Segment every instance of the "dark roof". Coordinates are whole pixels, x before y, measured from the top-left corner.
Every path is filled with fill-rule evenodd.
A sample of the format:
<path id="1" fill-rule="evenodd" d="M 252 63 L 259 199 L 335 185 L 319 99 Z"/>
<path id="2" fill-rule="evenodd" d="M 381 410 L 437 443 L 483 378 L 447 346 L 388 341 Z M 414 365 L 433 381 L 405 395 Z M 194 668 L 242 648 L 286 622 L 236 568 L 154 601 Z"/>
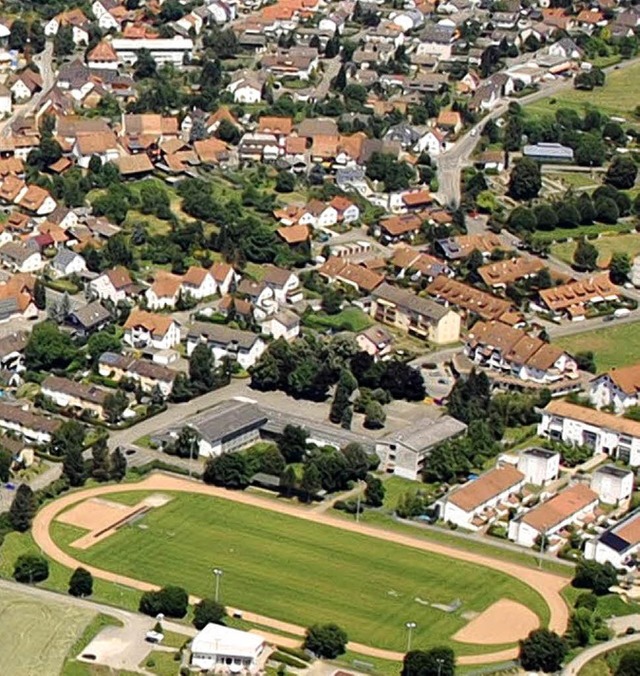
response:
<path id="1" fill-rule="evenodd" d="M 432 300 L 420 297 L 409 291 L 395 287 L 385 282 L 379 286 L 375 290 L 372 294 L 373 298 L 380 299 L 394 304 L 399 307 L 403 308 L 427 317 L 438 320 L 444 317 L 450 310 Z"/>
<path id="2" fill-rule="evenodd" d="M 227 326 L 223 325 L 205 322 L 195 322 L 188 330 L 188 339 L 195 339 L 204 338 L 209 343 L 214 343 L 227 346 L 231 343 L 236 343 L 240 349 L 250 349 L 259 337 L 258 335 L 250 332 L 231 328 Z"/>
<path id="3" fill-rule="evenodd" d="M 101 305 L 100 301 L 95 301 L 73 311 L 70 314 L 78 324 L 85 328 L 91 328 L 96 326 L 111 319 L 111 315 L 109 311 Z"/>
<path id="4" fill-rule="evenodd" d="M 256 405 L 235 401 L 228 401 L 189 422 L 192 427 L 209 443 L 222 442 L 250 430 L 262 427 L 267 421 L 267 417 Z"/>
<path id="5" fill-rule="evenodd" d="M 45 432 L 51 434 L 61 425 L 61 421 L 32 413 L 24 410 L 18 406 L 11 405 L 0 402 L 0 420 L 15 423 L 27 429 Z"/>

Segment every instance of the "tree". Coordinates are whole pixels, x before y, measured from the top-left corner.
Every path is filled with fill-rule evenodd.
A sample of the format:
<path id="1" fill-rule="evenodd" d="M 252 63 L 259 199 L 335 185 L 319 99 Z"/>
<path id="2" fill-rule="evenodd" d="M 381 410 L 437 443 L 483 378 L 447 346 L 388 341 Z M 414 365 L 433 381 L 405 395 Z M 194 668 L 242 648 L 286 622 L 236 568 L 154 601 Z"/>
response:
<path id="1" fill-rule="evenodd" d="M 605 182 L 620 190 L 632 189 L 636 180 L 638 170 L 635 162 L 631 156 L 627 155 L 622 155 L 614 158 L 606 173 Z"/>
<path id="2" fill-rule="evenodd" d="M 576 205 L 580 218 L 580 225 L 589 225 L 593 223 L 596 217 L 596 213 L 591 196 L 587 193 L 583 191 L 576 201 Z"/>
<path id="3" fill-rule="evenodd" d="M 307 462 L 304 466 L 302 478 L 300 485 L 301 490 L 305 493 L 307 502 L 309 502 L 315 497 L 322 487 L 322 483 L 319 470 L 315 463 Z"/>
<path id="4" fill-rule="evenodd" d="M 200 393 L 204 393 L 213 389 L 215 381 L 215 361 L 211 350 L 206 344 L 199 344 L 194 349 L 189 359 L 189 376 L 192 386 Z"/>
<path id="5" fill-rule="evenodd" d="M 40 277 L 37 277 L 34 285 L 33 296 L 34 303 L 38 310 L 46 310 L 46 288 Z"/>
<path id="6" fill-rule="evenodd" d="M 420 401 L 424 400 L 426 393 L 424 382 L 421 374 L 418 370 L 399 360 L 389 360 L 385 365 L 385 370 L 380 380 L 380 386 L 388 392 L 393 399 L 404 399 L 408 401 Z"/>
<path id="7" fill-rule="evenodd" d="M 181 619 L 187 614 L 188 602 L 188 595 L 185 589 L 177 586 L 166 586 L 159 590 L 146 592 L 142 594 L 139 605 L 140 612 L 151 616 L 155 616 L 161 613 L 168 617 Z"/>
<path id="8" fill-rule="evenodd" d="M 367 429 L 379 429 L 383 428 L 386 420 L 386 414 L 382 405 L 378 401 L 372 400 L 366 403 L 364 425 Z"/>
<path id="9" fill-rule="evenodd" d="M 218 138 L 227 143 L 233 145 L 237 145 L 241 137 L 241 133 L 237 126 L 227 119 L 222 119 L 215 134 Z"/>
<path id="10" fill-rule="evenodd" d="M 355 387 L 350 387 L 344 374 L 348 374 L 355 383 L 355 381 L 349 372 L 345 370 L 343 370 L 335 392 L 334 398 L 330 409 L 329 416 L 330 421 L 337 424 L 341 422 L 344 411 L 351 408 L 350 397 Z"/>
<path id="11" fill-rule="evenodd" d="M 306 452 L 307 440 L 309 435 L 306 429 L 288 423 L 285 427 L 278 441 L 278 446 L 287 463 L 297 463 L 302 460 Z"/>
<path id="12" fill-rule="evenodd" d="M 176 439 L 165 447 L 165 453 L 182 458 L 198 458 L 200 437 L 195 428 L 185 424 L 181 429 Z"/>
<path id="13" fill-rule="evenodd" d="M 224 453 L 216 457 L 211 457 L 207 460 L 203 474 L 204 483 L 222 486 L 229 488 L 242 489 L 249 485 L 251 478 L 250 468 L 245 455 L 237 453 Z"/>
<path id="14" fill-rule="evenodd" d="M 334 659 L 345 652 L 348 639 L 346 632 L 340 627 L 332 623 L 322 625 L 317 624 L 307 629 L 304 645 L 305 649 L 310 651 L 320 658 L 329 659 Z"/>
<path id="15" fill-rule="evenodd" d="M 595 357 L 593 351 L 583 351 L 581 352 L 575 353 L 574 357 L 576 362 L 579 369 L 587 371 L 595 374 L 597 370 L 595 362 Z"/>
<path id="16" fill-rule="evenodd" d="M 280 477 L 285 470 L 286 464 L 284 457 L 277 446 L 269 446 L 260 454 L 260 471 L 269 475 Z"/>
<path id="17" fill-rule="evenodd" d="M 524 206 L 519 206 L 514 209 L 509 216 L 509 228 L 515 232 L 534 232 L 538 226 L 538 219 L 536 213 L 532 210 Z"/>
<path id="18" fill-rule="evenodd" d="M 0 481 L 4 482 L 8 482 L 10 478 L 11 474 L 11 470 L 13 463 L 12 454 L 0 446 Z"/>
<path id="19" fill-rule="evenodd" d="M 10 507 L 9 514 L 9 522 L 12 528 L 19 532 L 26 532 L 31 526 L 31 522 L 37 511 L 38 506 L 38 502 L 35 495 L 30 487 L 26 484 L 21 484 L 18 488 Z"/>
<path id="20" fill-rule="evenodd" d="M 597 265 L 598 251 L 595 246 L 589 243 L 583 236 L 578 241 L 573 258 L 575 266 L 580 269 L 590 271 L 595 269 Z"/>
<path id="21" fill-rule="evenodd" d="M 336 315 L 341 311 L 344 298 L 342 291 L 334 286 L 327 286 L 322 292 L 321 307 L 324 312 L 329 315 Z"/>
<path id="22" fill-rule="evenodd" d="M 126 458 L 119 447 L 112 452 L 110 459 L 110 477 L 111 479 L 119 482 L 126 476 L 127 466 Z"/>
<path id="23" fill-rule="evenodd" d="M 118 390 L 114 393 L 111 393 L 106 396 L 103 403 L 103 409 L 105 417 L 108 422 L 113 424 L 119 421 L 122 415 L 129 405 L 129 399 L 123 391 Z"/>
<path id="24" fill-rule="evenodd" d="M 404 658 L 401 676 L 453 676 L 455 672 L 455 656 L 453 650 L 447 647 L 435 647 L 429 650 L 416 650 L 408 652 Z"/>
<path id="25" fill-rule="evenodd" d="M 604 595 L 608 593 L 609 588 L 617 583 L 617 575 L 616 570 L 610 563 L 602 564 L 595 561 L 579 561 L 576 567 L 572 585 L 577 588 L 583 588 L 590 589 L 597 595 Z"/>
<path id="26" fill-rule="evenodd" d="M 100 482 L 107 482 L 111 477 L 111 470 L 110 466 L 108 446 L 105 438 L 101 437 L 92 447 L 91 473 L 91 477 Z"/>
<path id="27" fill-rule="evenodd" d="M 584 647 L 592 643 L 597 626 L 595 613 L 587 608 L 582 607 L 575 610 L 571 615 L 566 636 L 572 647 Z"/>
<path id="28" fill-rule="evenodd" d="M 33 584 L 34 583 L 43 581 L 47 579 L 49 575 L 49 565 L 47 559 L 43 556 L 39 554 L 32 554 L 26 553 L 18 556 L 14 565 L 13 577 L 18 582 Z"/>
<path id="29" fill-rule="evenodd" d="M 627 649 L 622 652 L 621 658 L 615 671 L 615 676 L 638 676 L 640 673 L 640 649 Z"/>
<path id="30" fill-rule="evenodd" d="M 100 356 L 106 352 L 112 352 L 119 353 L 121 348 L 121 342 L 117 335 L 108 331 L 99 331 L 96 333 L 92 334 L 87 342 L 87 354 L 90 358 L 92 363 L 96 363 Z"/>
<path id="31" fill-rule="evenodd" d="M 69 583 L 68 593 L 73 596 L 78 597 L 87 597 L 92 595 L 93 589 L 93 578 L 90 572 L 82 567 L 78 567 L 73 573 L 70 578 Z"/>
<path id="32" fill-rule="evenodd" d="M 567 645 L 563 638 L 556 633 L 546 629 L 538 629 L 531 632 L 526 639 L 520 641 L 520 650 L 519 657 L 521 665 L 525 670 L 540 670 L 546 673 L 552 673 L 559 670 L 567 652 Z"/>
<path id="33" fill-rule="evenodd" d="M 631 261 L 629 255 L 623 252 L 616 252 L 612 254 L 609 266 L 610 273 L 612 281 L 616 284 L 623 284 L 628 281 L 629 275 L 631 271 Z"/>
<path id="34" fill-rule="evenodd" d="M 295 469 L 292 465 L 287 465 L 284 469 L 280 476 L 280 482 L 279 484 L 280 490 L 284 492 L 287 497 L 291 497 L 297 486 L 298 481 Z"/>
<path id="35" fill-rule="evenodd" d="M 150 51 L 146 49 L 140 49 L 138 54 L 134 69 L 134 77 L 137 79 L 143 79 L 153 77 L 156 75 L 157 69 L 157 65 Z"/>
<path id="36" fill-rule="evenodd" d="M 372 474 L 367 474 L 365 480 L 366 484 L 365 493 L 365 502 L 368 506 L 375 507 L 380 507 L 383 505 L 385 492 L 385 488 L 382 480 Z"/>
<path id="37" fill-rule="evenodd" d="M 68 450 L 64 456 L 62 473 L 68 480 L 71 487 L 78 487 L 84 485 L 86 478 L 86 469 L 82 454 L 82 449 L 73 447 Z"/>
<path id="38" fill-rule="evenodd" d="M 591 167 L 600 166 L 604 163 L 606 156 L 606 150 L 601 138 L 593 134 L 582 134 L 578 139 L 578 143 L 574 153 L 575 160 L 578 165 Z"/>
<path id="39" fill-rule="evenodd" d="M 532 160 L 525 157 L 518 161 L 511 171 L 509 187 L 509 193 L 512 198 L 519 200 L 528 200 L 536 198 L 542 186 L 541 174 L 539 164 Z"/>
<path id="40" fill-rule="evenodd" d="M 67 56 L 73 54 L 75 47 L 73 31 L 73 27 L 69 25 L 61 25 L 58 30 L 55 36 L 53 45 L 54 53 L 57 57 Z"/>
<path id="41" fill-rule="evenodd" d="M 473 421 L 486 419 L 491 397 L 491 386 L 487 376 L 484 372 L 473 369 L 467 378 L 461 378 L 457 380 L 450 393 L 447 406 L 449 414 L 461 421 L 468 424 Z"/>
<path id="42" fill-rule="evenodd" d="M 83 447 L 85 431 L 82 425 L 74 420 L 67 420 L 60 425 L 54 432 L 48 449 L 51 454 L 57 457 L 63 457 L 69 452 L 75 450 L 82 451 Z"/>
<path id="43" fill-rule="evenodd" d="M 288 193 L 292 192 L 295 188 L 295 176 L 290 172 L 286 170 L 282 170 L 278 172 L 276 182 L 275 188 L 276 192 L 283 193 Z"/>
<path id="44" fill-rule="evenodd" d="M 618 221 L 620 214 L 618 207 L 614 199 L 607 197 L 601 197 L 595 201 L 596 219 L 604 223 L 614 224 Z"/>
<path id="45" fill-rule="evenodd" d="M 195 605 L 194 610 L 193 624 L 197 630 L 202 630 L 208 623 L 221 624 L 227 613 L 225 607 L 221 604 L 214 600 L 209 598 L 205 598 Z"/>
<path id="46" fill-rule="evenodd" d="M 65 368 L 71 363 L 77 352 L 69 335 L 60 331 L 56 325 L 50 322 L 43 322 L 34 326 L 24 351 L 26 365 L 28 369 L 48 371 L 55 368 Z"/>
<path id="47" fill-rule="evenodd" d="M 11 25 L 11 29 L 8 40 L 8 48 L 12 50 L 16 50 L 20 52 L 23 52 L 27 43 L 28 37 L 28 27 L 26 22 L 21 19 L 16 19 Z"/>
<path id="48" fill-rule="evenodd" d="M 558 218 L 556 212 L 552 206 L 548 204 L 542 204 L 534 208 L 534 212 L 536 220 L 536 225 L 538 230 L 550 231 L 556 228 L 558 224 Z"/>

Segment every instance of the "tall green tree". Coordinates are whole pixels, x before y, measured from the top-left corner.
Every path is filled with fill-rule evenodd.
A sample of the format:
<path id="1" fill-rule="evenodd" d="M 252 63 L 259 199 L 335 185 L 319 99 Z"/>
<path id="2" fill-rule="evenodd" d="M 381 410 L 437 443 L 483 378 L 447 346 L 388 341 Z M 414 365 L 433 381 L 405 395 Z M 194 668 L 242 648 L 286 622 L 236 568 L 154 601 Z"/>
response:
<path id="1" fill-rule="evenodd" d="M 119 447 L 112 452 L 110 459 L 110 478 L 119 482 L 125 477 L 127 469 L 127 463 L 126 458 Z"/>
<path id="2" fill-rule="evenodd" d="M 526 157 L 519 160 L 512 169 L 510 174 L 509 191 L 510 196 L 517 200 L 530 200 L 537 197 L 542 185 L 540 167 L 538 163 Z"/>
<path id="3" fill-rule="evenodd" d="M 78 597 L 88 597 L 92 595 L 93 591 L 93 577 L 89 571 L 82 567 L 78 567 L 73 573 L 70 578 L 69 583 L 68 593 L 73 596 Z"/>
<path id="4" fill-rule="evenodd" d="M 9 521 L 13 529 L 20 532 L 26 532 L 31 526 L 32 521 L 37 511 L 38 506 L 38 502 L 35 495 L 30 487 L 26 484 L 21 484 L 17 490 L 9 510 Z"/>
<path id="5" fill-rule="evenodd" d="M 573 257 L 574 263 L 578 269 L 591 271 L 595 269 L 597 265 L 598 252 L 595 246 L 588 242 L 583 236 L 578 242 Z"/>
<path id="6" fill-rule="evenodd" d="M 92 447 L 91 473 L 91 477 L 100 482 L 107 482 L 111 477 L 111 471 L 108 447 L 105 437 L 101 437 Z"/>
<path id="7" fill-rule="evenodd" d="M 568 648 L 564 639 L 554 632 L 547 629 L 538 629 L 531 632 L 528 637 L 520 642 L 520 648 L 519 657 L 521 665 L 524 669 L 534 671 L 538 670 L 548 674 L 559 670 L 566 655 Z"/>
<path id="8" fill-rule="evenodd" d="M 85 463 L 82 454 L 82 449 L 71 447 L 66 453 L 63 459 L 62 468 L 63 475 L 68 479 L 70 486 L 77 487 L 84 485 L 87 475 Z"/>
<path id="9" fill-rule="evenodd" d="M 455 670 L 455 656 L 453 650 L 447 647 L 435 647 L 429 650 L 414 650 L 407 653 L 404 658 L 401 676 L 454 676 Z"/>
<path id="10" fill-rule="evenodd" d="M 348 639 L 346 632 L 336 624 L 330 623 L 322 625 L 318 624 L 312 626 L 307 629 L 304 645 L 304 648 L 310 651 L 321 658 L 328 659 L 334 659 L 345 652 Z"/>

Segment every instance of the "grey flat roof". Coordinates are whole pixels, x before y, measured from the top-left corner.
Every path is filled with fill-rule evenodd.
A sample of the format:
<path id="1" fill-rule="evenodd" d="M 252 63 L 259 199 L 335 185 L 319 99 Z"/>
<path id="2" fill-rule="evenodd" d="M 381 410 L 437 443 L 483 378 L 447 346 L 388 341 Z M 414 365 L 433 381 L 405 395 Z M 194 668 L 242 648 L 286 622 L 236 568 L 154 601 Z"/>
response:
<path id="1" fill-rule="evenodd" d="M 622 468 L 612 465 L 605 465 L 605 466 L 598 468 L 595 473 L 603 474 L 607 474 L 614 477 L 618 478 L 622 478 L 633 473 L 631 470 Z"/>
<path id="2" fill-rule="evenodd" d="M 448 415 L 445 415 L 434 421 L 425 421 L 407 428 L 401 431 L 387 435 L 380 440 L 381 443 L 390 444 L 400 444 L 417 453 L 423 452 L 450 438 L 466 431 L 467 425 Z"/>
<path id="3" fill-rule="evenodd" d="M 267 421 L 267 417 L 256 405 L 237 401 L 228 401 L 192 419 L 186 421 L 186 425 L 193 427 L 206 440 L 210 443 L 219 442 L 248 430 L 262 427 Z"/>
<path id="4" fill-rule="evenodd" d="M 250 349 L 259 337 L 259 335 L 251 332 L 232 328 L 225 325 L 199 321 L 194 323 L 188 330 L 188 339 L 197 339 L 204 337 L 208 343 L 214 343 L 226 346 L 232 343 L 236 343 L 240 349 Z"/>
<path id="5" fill-rule="evenodd" d="M 548 459 L 554 456 L 559 455 L 557 452 L 546 449 L 536 447 L 534 448 L 529 448 L 522 451 L 522 455 L 528 455 L 545 459 Z"/>

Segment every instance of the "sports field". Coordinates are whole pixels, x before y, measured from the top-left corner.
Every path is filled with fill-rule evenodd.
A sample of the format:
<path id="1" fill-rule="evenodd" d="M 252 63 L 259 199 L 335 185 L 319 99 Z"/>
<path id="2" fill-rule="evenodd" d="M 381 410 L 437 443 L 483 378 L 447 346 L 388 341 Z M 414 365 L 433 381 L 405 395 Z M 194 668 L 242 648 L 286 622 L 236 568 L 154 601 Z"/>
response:
<path id="1" fill-rule="evenodd" d="M 615 325 L 613 321 L 601 329 L 580 333 L 555 340 L 552 342 L 572 354 L 579 352 L 590 351 L 594 352 L 596 365 L 598 373 L 612 368 L 630 365 L 640 361 L 640 341 L 638 337 L 640 329 L 640 322 Z"/>
<path id="2" fill-rule="evenodd" d="M 3 589 L 0 595 L 0 674 L 15 676 L 32 676 L 36 674 L 60 674 L 67 653 L 82 633 L 94 615 L 91 611 L 70 607 L 65 604 L 54 604 L 21 593 Z"/>
<path id="3" fill-rule="evenodd" d="M 454 645 L 458 655 L 494 651 L 499 647 L 454 643 L 449 638 L 468 623 L 463 614 L 480 612 L 501 598 L 513 599 L 528 606 L 546 623 L 549 615 L 547 605 L 536 591 L 510 576 L 479 566 L 360 535 L 251 506 L 209 496 L 172 493 L 173 500 L 84 551 L 69 546 L 83 532 L 76 527 L 54 521 L 50 533 L 61 547 L 85 563 L 161 585 L 178 583 L 197 596 L 213 596 L 213 567 L 222 567 L 221 596 L 223 603 L 303 626 L 331 620 L 345 627 L 351 640 L 398 651 L 406 648 L 406 621 L 417 622 L 414 645 L 425 646 L 446 643 Z M 430 607 L 431 603 L 450 604 L 460 598 L 463 607 L 452 613 Z"/>

